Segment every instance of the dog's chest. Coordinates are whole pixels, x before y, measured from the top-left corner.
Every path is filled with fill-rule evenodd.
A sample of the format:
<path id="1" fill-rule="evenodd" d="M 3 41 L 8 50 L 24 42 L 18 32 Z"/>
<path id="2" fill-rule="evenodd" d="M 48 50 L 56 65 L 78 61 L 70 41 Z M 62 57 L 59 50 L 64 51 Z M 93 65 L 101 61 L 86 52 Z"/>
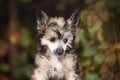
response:
<path id="1" fill-rule="evenodd" d="M 54 56 L 52 57 L 51 58 L 49 62 L 50 70 L 49 68 L 48 75 L 51 77 L 59 77 L 59 78 L 63 77 L 64 71 L 64 67 L 62 66 L 64 66 L 62 62 L 61 62 Z"/>

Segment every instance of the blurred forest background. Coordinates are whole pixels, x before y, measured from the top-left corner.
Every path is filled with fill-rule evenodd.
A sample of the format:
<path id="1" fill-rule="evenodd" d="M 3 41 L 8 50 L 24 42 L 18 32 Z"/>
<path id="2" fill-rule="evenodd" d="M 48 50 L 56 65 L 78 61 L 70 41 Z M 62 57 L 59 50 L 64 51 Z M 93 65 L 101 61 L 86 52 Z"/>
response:
<path id="1" fill-rule="evenodd" d="M 79 9 L 80 11 L 80 23 L 75 41 L 80 60 L 80 66 L 81 74 L 83 78 L 83 80 L 120 80 L 120 0 L 0 0 L 0 80 L 30 80 L 30 76 L 34 65 L 34 59 L 36 43 L 36 18 L 35 13 L 37 9 L 43 10 L 50 16 L 62 16 L 66 18 L 66 20 L 75 9 Z"/>

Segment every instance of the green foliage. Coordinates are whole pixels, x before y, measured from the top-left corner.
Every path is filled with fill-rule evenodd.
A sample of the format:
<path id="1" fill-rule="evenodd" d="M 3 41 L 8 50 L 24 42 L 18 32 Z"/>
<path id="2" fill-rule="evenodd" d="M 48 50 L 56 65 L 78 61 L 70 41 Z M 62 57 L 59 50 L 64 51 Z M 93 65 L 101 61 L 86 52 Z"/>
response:
<path id="1" fill-rule="evenodd" d="M 86 58 L 89 58 L 93 56 L 96 52 L 96 47 L 88 47 L 88 49 L 87 47 L 85 51 L 84 51 L 82 56 Z"/>
<path id="2" fill-rule="evenodd" d="M 94 56 L 94 62 L 98 65 L 102 64 L 105 59 L 105 58 L 104 54 L 100 53 L 96 53 L 98 54 Z"/>
<path id="3" fill-rule="evenodd" d="M 2 65 L 1 63 L 0 69 L 3 73 L 4 72 L 10 71 L 10 68 L 8 64 L 3 63 Z"/>
<path id="4" fill-rule="evenodd" d="M 74 5 L 74 3 L 78 0 L 59 0 L 59 2 L 57 6 L 58 11 L 59 10 L 63 10 L 67 8 L 68 6 L 73 5 Z"/>
<path id="5" fill-rule="evenodd" d="M 98 0 L 97 1 L 91 0 L 85 0 L 85 2 L 87 5 L 87 7 L 81 11 L 81 16 L 80 14 L 81 19 L 81 23 L 83 27 L 82 29 L 78 30 L 78 32 L 77 36 L 75 40 L 75 42 L 78 48 L 81 46 L 84 49 L 80 52 L 80 56 L 81 66 L 80 66 L 82 77 L 83 75 L 83 80 L 115 80 L 119 78 L 114 75 L 119 75 L 119 73 L 114 72 L 116 71 L 115 67 L 116 68 L 120 69 L 120 67 L 115 64 L 120 64 L 120 62 L 117 63 L 117 58 L 120 58 L 115 55 L 120 53 L 117 52 L 115 52 L 120 50 L 120 48 L 115 48 L 116 44 L 120 44 L 118 42 L 116 43 L 117 42 L 112 43 L 105 37 L 106 33 L 108 38 L 108 36 L 112 38 L 112 36 L 107 34 L 114 33 L 118 33 L 112 30 L 107 32 L 104 31 L 106 31 L 112 27 L 117 27 L 116 24 L 119 25 L 120 25 L 120 23 L 116 21 L 120 19 L 114 16 L 118 16 L 114 14 L 119 14 L 119 12 L 120 6 L 118 9 L 118 7 L 116 8 L 120 3 L 115 2 L 117 1 L 111 0 L 113 1 L 105 0 L 102 1 Z M 109 10 L 113 8 L 114 8 L 113 12 L 109 11 Z M 111 19 L 114 19 L 115 20 L 115 23 L 113 20 Z M 115 38 L 119 37 L 116 35 L 115 35 L 116 36 Z M 113 21 L 113 23 L 111 23 L 112 21 Z M 107 9 L 106 7 L 107 5 Z M 112 18 L 110 17 L 112 16 Z M 112 12 L 112 15 L 111 14 Z M 105 28 L 106 27 L 108 28 Z M 110 76 L 112 77 L 109 77 Z"/>
<path id="6" fill-rule="evenodd" d="M 26 29 L 22 29 L 21 32 L 22 30 L 22 35 L 23 35 L 20 41 L 20 44 L 26 48 L 28 48 L 30 45 L 31 40 L 30 42 L 31 39 L 30 38 L 29 31 Z"/>
<path id="7" fill-rule="evenodd" d="M 33 56 L 35 51 L 35 40 L 33 38 L 33 37 L 30 36 L 30 30 L 23 27 L 23 28 L 20 29 L 21 35 L 21 37 L 18 43 L 15 43 L 21 47 L 20 50 L 17 51 L 17 55 L 14 56 L 13 58 L 14 58 L 12 63 L 13 67 L 12 73 L 13 79 L 14 80 L 25 80 L 25 79 L 29 80 L 30 79 L 30 75 L 32 74 L 33 67 L 33 63 L 29 62 L 32 61 L 33 62 L 35 61 L 31 58 L 35 57 Z M 34 40 L 34 42 L 32 42 L 33 40 Z"/>
<path id="8" fill-rule="evenodd" d="M 100 78 L 98 74 L 97 73 L 93 73 L 89 72 L 91 73 L 86 74 L 84 79 L 82 80 L 100 80 Z"/>

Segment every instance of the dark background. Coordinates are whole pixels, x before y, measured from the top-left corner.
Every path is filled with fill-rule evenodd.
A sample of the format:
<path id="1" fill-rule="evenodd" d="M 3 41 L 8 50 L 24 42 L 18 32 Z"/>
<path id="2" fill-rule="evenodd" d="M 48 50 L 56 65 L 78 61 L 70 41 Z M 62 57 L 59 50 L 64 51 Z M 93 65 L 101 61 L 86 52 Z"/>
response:
<path id="1" fill-rule="evenodd" d="M 36 10 L 44 10 L 48 15 L 52 17 L 57 16 L 64 16 L 67 20 L 75 9 L 79 9 L 80 11 L 80 23 L 77 30 L 77 36 L 75 40 L 75 42 L 80 61 L 80 67 L 81 73 L 83 80 L 120 80 L 120 1 L 118 0 L 65 0 L 0 0 L 0 80 L 29 80 L 34 66 L 34 61 L 36 42 L 37 42 L 36 37 Z"/>

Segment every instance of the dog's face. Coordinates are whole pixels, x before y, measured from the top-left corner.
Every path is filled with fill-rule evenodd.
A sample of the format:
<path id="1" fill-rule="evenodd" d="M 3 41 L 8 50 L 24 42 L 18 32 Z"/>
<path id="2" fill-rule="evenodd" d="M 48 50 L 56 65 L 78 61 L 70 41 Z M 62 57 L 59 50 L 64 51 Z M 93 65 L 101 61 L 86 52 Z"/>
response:
<path id="1" fill-rule="evenodd" d="M 40 51 L 44 51 L 44 52 L 42 52 L 40 53 L 45 53 L 46 50 L 47 51 L 48 48 L 50 52 L 48 53 L 55 55 L 59 57 L 63 56 L 66 53 L 70 53 L 68 52 L 73 50 L 73 44 L 75 36 L 76 27 L 78 26 L 79 20 L 79 13 L 76 11 L 73 13 L 71 17 L 67 20 L 65 20 L 65 19 L 61 17 L 49 18 L 48 17 L 43 11 L 41 12 L 38 11 L 37 14 L 37 27 L 39 38 L 38 36 L 40 44 L 39 48 L 40 46 Z"/>

